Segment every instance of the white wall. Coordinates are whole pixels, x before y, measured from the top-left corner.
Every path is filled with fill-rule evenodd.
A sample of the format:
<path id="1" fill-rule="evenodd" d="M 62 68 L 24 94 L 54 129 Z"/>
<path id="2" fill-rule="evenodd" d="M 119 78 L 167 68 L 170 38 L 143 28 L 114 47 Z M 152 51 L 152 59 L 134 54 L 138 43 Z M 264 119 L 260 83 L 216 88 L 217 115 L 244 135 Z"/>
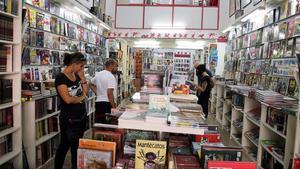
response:
<path id="1" fill-rule="evenodd" d="M 106 13 L 105 11 L 106 14 L 111 16 L 113 21 L 114 19 L 115 21 L 115 10 L 116 0 L 106 0 Z"/>
<path id="2" fill-rule="evenodd" d="M 254 11 L 256 9 L 260 7 L 264 6 L 265 2 L 264 0 L 263 0 L 258 4 L 254 6 L 253 4 L 253 0 L 247 7 L 243 9 L 244 11 L 244 15 L 236 19 L 235 20 L 235 15 L 231 15 L 233 16 L 229 17 L 229 0 L 219 0 L 221 1 L 220 4 L 220 28 L 219 30 L 221 31 L 234 24 L 235 22 L 240 20 L 240 19 Z M 221 7 L 225 6 L 224 7 L 224 8 Z"/>

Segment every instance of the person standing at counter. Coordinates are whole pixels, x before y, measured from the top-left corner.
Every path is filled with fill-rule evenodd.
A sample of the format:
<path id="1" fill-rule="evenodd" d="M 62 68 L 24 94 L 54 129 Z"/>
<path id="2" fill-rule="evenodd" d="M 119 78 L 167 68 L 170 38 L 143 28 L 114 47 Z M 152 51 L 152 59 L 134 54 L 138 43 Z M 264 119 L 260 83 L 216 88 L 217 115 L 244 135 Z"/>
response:
<path id="1" fill-rule="evenodd" d="M 96 73 L 95 77 L 92 78 L 90 82 L 90 87 L 94 92 L 97 96 L 95 107 L 95 122 L 98 123 L 105 123 L 106 119 L 106 113 L 111 113 L 111 109 L 116 107 L 115 98 L 117 87 L 117 82 L 115 76 L 114 76 L 117 72 L 118 68 L 118 64 L 116 60 L 112 59 L 109 60 L 105 62 L 105 70 Z"/>

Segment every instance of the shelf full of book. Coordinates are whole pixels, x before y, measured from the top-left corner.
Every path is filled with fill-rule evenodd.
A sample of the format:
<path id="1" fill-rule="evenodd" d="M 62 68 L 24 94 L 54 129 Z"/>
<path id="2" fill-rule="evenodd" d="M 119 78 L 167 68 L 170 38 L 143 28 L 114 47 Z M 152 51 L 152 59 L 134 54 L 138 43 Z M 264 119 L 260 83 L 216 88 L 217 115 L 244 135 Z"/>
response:
<path id="1" fill-rule="evenodd" d="M 0 139 L 1 144 L 0 147 L 0 169 L 4 165 L 10 165 L 16 168 L 22 168 L 22 150 L 21 107 L 20 101 L 21 95 L 21 54 L 22 56 L 21 47 L 21 32 L 20 30 L 22 21 L 21 17 L 22 13 L 22 8 L 21 1 L 15 0 L 3 2 L 0 6 L 0 76 Z"/>
<path id="2" fill-rule="evenodd" d="M 228 112 L 228 108 L 223 110 L 224 116 L 227 119 L 221 124 L 224 126 L 231 124 L 231 128 L 230 135 L 232 139 L 243 147 L 248 156 L 258 162 L 258 165 L 264 168 L 272 168 L 269 164 L 274 165 L 284 169 L 292 166 L 291 160 L 297 157 L 296 154 L 299 150 L 299 137 L 296 136 L 299 134 L 299 118 L 295 118 L 296 115 L 290 107 L 288 109 L 283 106 L 278 107 L 258 101 L 257 95 L 256 93 L 254 98 L 253 94 L 247 95 L 232 88 L 231 94 L 229 91 L 224 93 L 224 99 L 228 98 L 226 95 L 232 95 L 232 107 L 238 107 L 232 109 L 232 115 Z M 228 89 L 225 85 L 224 90 Z M 236 109 L 242 109 L 242 112 Z M 231 118 L 231 121 L 227 120 Z M 264 161 L 269 161 L 269 163 Z"/>

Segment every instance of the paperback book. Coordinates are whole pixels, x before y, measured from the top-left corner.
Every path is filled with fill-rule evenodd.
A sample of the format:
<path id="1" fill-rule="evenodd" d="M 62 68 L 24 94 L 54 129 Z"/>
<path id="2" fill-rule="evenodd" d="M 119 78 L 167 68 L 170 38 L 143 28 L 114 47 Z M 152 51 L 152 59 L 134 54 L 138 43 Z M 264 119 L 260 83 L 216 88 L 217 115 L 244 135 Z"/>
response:
<path id="1" fill-rule="evenodd" d="M 145 168 L 152 167 L 150 168 L 164 169 L 166 160 L 166 156 L 167 142 L 161 141 L 140 140 L 137 140 L 136 143 L 136 148 L 135 167 L 137 169 Z"/>

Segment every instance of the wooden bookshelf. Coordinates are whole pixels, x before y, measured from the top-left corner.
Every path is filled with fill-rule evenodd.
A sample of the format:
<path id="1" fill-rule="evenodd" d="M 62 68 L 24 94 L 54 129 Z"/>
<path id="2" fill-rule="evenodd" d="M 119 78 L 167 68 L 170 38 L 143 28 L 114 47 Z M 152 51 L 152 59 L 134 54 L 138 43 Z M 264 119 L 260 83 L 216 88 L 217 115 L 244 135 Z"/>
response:
<path id="1" fill-rule="evenodd" d="M 221 98 L 218 100 L 225 100 L 223 107 L 223 119 L 222 124 L 224 132 L 228 130 L 223 126 L 231 125 L 231 130 L 229 131 L 231 139 L 239 145 L 243 147 L 245 155 L 249 156 L 247 149 L 251 148 L 253 149 L 257 149 L 257 158 L 252 157 L 252 160 L 257 161 L 257 165 L 260 166 L 262 162 L 263 156 L 263 152 L 266 152 L 281 164 L 283 165 L 284 169 L 288 169 L 290 159 L 294 157 L 298 157 L 300 150 L 300 117 L 299 113 L 296 113 L 296 117 L 294 113 L 285 112 L 288 114 L 287 119 L 287 130 L 285 134 L 277 130 L 267 123 L 267 110 L 270 105 L 257 101 L 254 97 L 244 96 L 244 107 L 237 107 L 232 104 L 235 101 L 228 102 L 226 98 Z M 283 150 L 285 154 L 283 159 L 281 159 L 277 156 L 264 145 L 261 142 L 261 140 L 275 140 L 283 144 Z M 259 139 L 258 143 L 247 135 L 246 133 L 251 130 L 255 130 L 256 128 L 259 132 Z M 233 125 L 233 121 L 243 116 L 243 124 L 242 131 Z M 260 118 L 260 122 L 250 116 L 249 115 L 252 111 L 259 108 L 261 109 L 259 116 Z M 218 90 L 214 89 L 217 91 L 216 95 L 213 91 L 212 97 L 210 102 L 211 110 L 216 109 L 213 101 L 215 97 L 222 95 L 217 93 L 223 91 L 220 89 Z M 234 135 L 238 132 L 242 134 L 241 142 L 240 143 Z M 229 90 L 226 86 L 217 84 L 215 88 L 222 87 L 224 88 L 224 91 Z M 232 111 L 231 119 L 229 118 L 227 112 Z M 217 118 L 216 121 L 220 121 Z"/>
<path id="2" fill-rule="evenodd" d="M 7 66 L 6 71 L 0 73 L 0 79 L 12 79 L 12 102 L 4 104 L 0 104 L 0 111 L 8 108 L 12 108 L 12 116 L 13 120 L 12 123 L 12 127 L 5 130 L 0 131 L 0 137 L 5 137 L 11 134 L 12 138 L 12 150 L 1 156 L 0 157 L 0 169 L 2 164 L 9 162 L 13 163 L 14 168 L 22 168 L 23 165 L 22 160 L 22 124 L 21 99 L 20 101 L 21 95 L 21 64 L 22 48 L 21 44 L 22 38 L 21 32 L 22 24 L 22 2 L 17 0 L 17 14 L 7 13 L 9 12 L 0 11 L 0 16 L 7 18 L 12 19 L 13 37 L 11 41 L 4 40 L 0 40 L 0 45 L 6 45 L 12 47 L 12 58 L 7 58 Z"/>

